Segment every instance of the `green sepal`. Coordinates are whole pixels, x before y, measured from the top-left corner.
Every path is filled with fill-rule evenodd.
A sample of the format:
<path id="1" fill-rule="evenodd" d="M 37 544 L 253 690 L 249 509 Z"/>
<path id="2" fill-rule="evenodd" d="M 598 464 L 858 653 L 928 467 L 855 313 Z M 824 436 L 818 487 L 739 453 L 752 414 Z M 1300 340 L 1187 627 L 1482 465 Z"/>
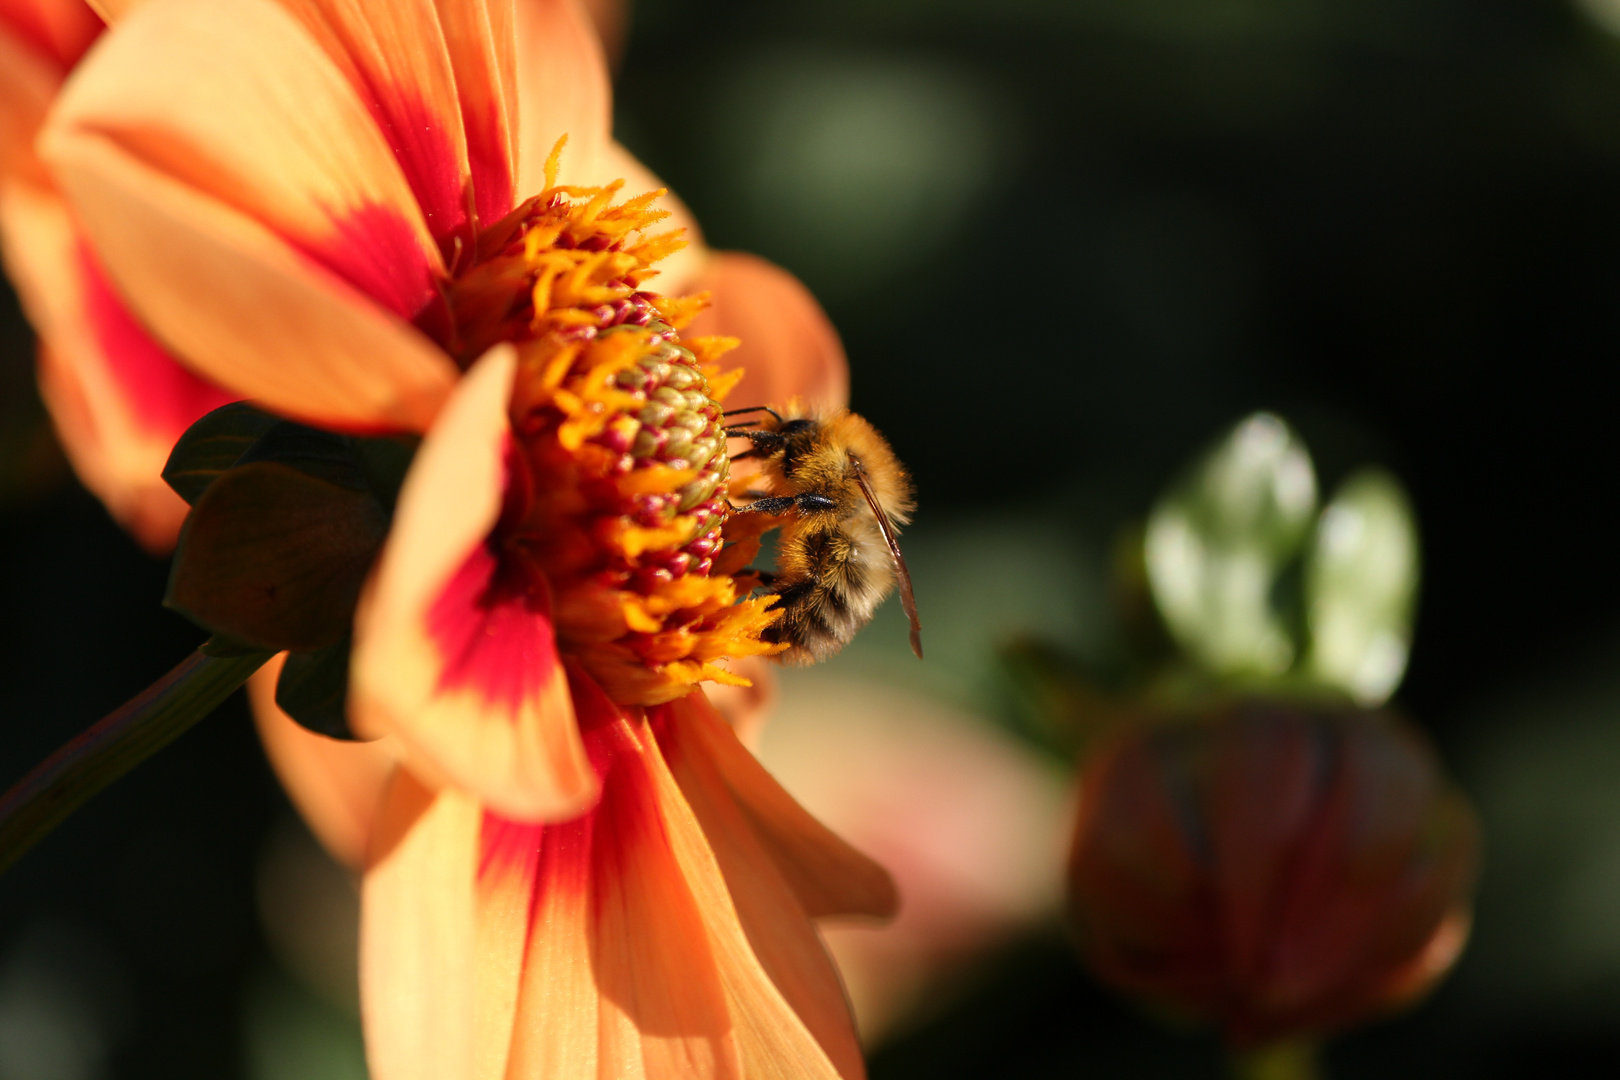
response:
<path id="1" fill-rule="evenodd" d="M 215 634 L 208 639 L 198 648 L 198 652 L 207 657 L 218 659 L 230 659 L 241 658 L 265 651 L 258 647 L 222 634 Z"/>
<path id="2" fill-rule="evenodd" d="M 347 635 L 334 644 L 310 652 L 292 652 L 288 657 L 277 682 L 276 702 L 285 712 L 306 729 L 331 738 L 348 740 L 355 738 L 348 724 L 346 708 L 350 654 L 353 640 Z"/>
<path id="3" fill-rule="evenodd" d="M 165 603 L 207 629 L 263 649 L 313 650 L 334 644 L 349 632 L 353 612 L 365 575 L 386 534 L 389 514 L 371 491 L 310 474 L 284 461 L 258 461 L 233 467 L 209 485 L 188 516 L 172 568 Z"/>
<path id="4" fill-rule="evenodd" d="M 358 491 L 370 490 L 371 484 L 353 442 L 348 436 L 284 421 L 271 426 L 242 456 L 236 464 L 243 466 L 263 462 L 272 462 L 284 465 L 308 476 Z"/>
<path id="5" fill-rule="evenodd" d="M 1105 679 L 1076 656 L 1039 639 L 1021 637 L 1005 642 L 997 650 L 997 681 L 1003 707 L 994 719 L 1021 741 L 1061 761 L 1072 762 L 1099 734 L 1113 729 L 1121 719 L 1121 707 L 1105 687 Z"/>
<path id="6" fill-rule="evenodd" d="M 352 441 L 357 459 L 367 478 L 369 485 L 384 505 L 392 508 L 397 501 L 399 491 L 421 441 L 419 435 L 399 435 L 363 438 L 356 437 Z"/>
<path id="7" fill-rule="evenodd" d="M 237 402 L 215 409 L 192 424 L 175 444 L 162 472 L 163 480 L 190 505 L 195 505 L 200 497 L 219 476 L 238 462 L 263 435 L 283 421 L 244 402 Z"/>

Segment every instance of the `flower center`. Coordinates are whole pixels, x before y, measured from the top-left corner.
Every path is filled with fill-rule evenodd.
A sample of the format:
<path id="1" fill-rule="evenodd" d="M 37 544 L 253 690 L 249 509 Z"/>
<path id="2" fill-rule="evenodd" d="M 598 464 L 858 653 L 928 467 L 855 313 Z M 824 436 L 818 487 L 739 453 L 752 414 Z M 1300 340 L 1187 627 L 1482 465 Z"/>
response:
<path id="1" fill-rule="evenodd" d="M 498 557 L 544 573 L 550 585 L 558 640 L 615 699 L 626 704 L 652 704 L 681 697 L 702 680 L 747 684 L 717 661 L 780 651 L 759 636 L 778 616 L 771 596 L 748 598 L 755 580 L 733 578 L 757 549 L 757 531 L 749 529 L 727 545 L 729 461 L 720 400 L 741 375 L 740 369 L 720 375 L 715 361 L 737 342 L 713 337 L 681 341 L 679 332 L 702 307 L 703 299 L 673 299 L 641 289 L 656 262 L 685 245 L 680 231 L 651 232 L 668 213 L 651 207 L 662 191 L 615 202 L 623 182 L 593 189 L 555 184 L 559 145 L 548 162 L 545 190 L 481 233 L 472 263 L 446 285 L 443 309 L 422 321 L 464 367 L 497 343 L 512 343 L 519 357 L 510 410 L 513 438 L 506 507 L 491 543 Z"/>

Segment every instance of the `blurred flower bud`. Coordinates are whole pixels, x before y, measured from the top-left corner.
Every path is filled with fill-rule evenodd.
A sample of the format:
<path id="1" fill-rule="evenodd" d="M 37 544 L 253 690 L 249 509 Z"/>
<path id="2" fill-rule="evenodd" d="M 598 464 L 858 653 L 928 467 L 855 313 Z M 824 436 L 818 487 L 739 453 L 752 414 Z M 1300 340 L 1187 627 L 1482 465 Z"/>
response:
<path id="1" fill-rule="evenodd" d="M 1070 866 L 1071 909 L 1087 959 L 1102 980 L 1169 1010 L 1218 1023 L 1236 1047 L 1336 1030 L 1409 1001 L 1434 983 L 1452 965 L 1466 937 L 1478 844 L 1474 814 L 1444 777 L 1429 746 L 1410 726 L 1388 714 L 1328 705 L 1248 701 L 1201 716 L 1138 725 L 1101 743 L 1083 766 L 1079 817 Z"/>
<path id="2" fill-rule="evenodd" d="M 1159 609 L 1178 644 L 1209 671 L 1221 675 L 1279 675 L 1293 663 L 1298 649 L 1285 620 L 1275 607 L 1275 583 L 1283 568 L 1296 556 L 1308 534 L 1316 508 L 1316 479 L 1306 447 L 1281 419 L 1269 413 L 1255 413 L 1238 424 L 1155 507 L 1146 526 L 1145 553 L 1149 583 Z"/>
<path id="3" fill-rule="evenodd" d="M 1382 469 L 1364 468 L 1345 480 L 1318 519 L 1315 541 L 1307 557 L 1305 572 L 1306 612 L 1311 638 L 1309 669 L 1315 680 L 1342 688 L 1364 707 L 1383 703 L 1395 689 L 1406 669 L 1419 568 L 1419 540 L 1410 504 L 1400 483 Z"/>

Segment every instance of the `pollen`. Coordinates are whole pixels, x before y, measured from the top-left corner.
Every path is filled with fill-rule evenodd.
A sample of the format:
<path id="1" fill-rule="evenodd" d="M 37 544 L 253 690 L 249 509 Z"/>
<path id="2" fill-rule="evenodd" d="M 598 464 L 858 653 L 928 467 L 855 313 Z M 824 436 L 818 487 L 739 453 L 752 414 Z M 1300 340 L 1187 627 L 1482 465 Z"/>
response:
<path id="1" fill-rule="evenodd" d="M 745 528 L 734 542 L 727 534 L 729 465 L 721 402 L 742 371 L 719 373 L 716 361 L 737 342 L 721 337 L 682 340 L 680 332 L 707 303 L 707 297 L 670 298 L 643 288 L 658 272 L 653 265 L 685 244 L 681 230 L 657 230 L 668 214 L 656 207 L 661 190 L 623 199 L 621 181 L 595 188 L 555 183 L 559 144 L 547 166 L 547 188 L 481 233 L 471 259 L 445 283 L 442 307 L 421 323 L 464 367 L 502 341 L 516 345 L 520 359 L 509 411 L 513 434 L 508 502 L 495 542 L 502 558 L 521 559 L 547 576 L 559 642 L 622 704 L 654 704 L 684 696 L 697 682 L 747 683 L 724 666 L 726 660 L 781 651 L 760 637 L 779 616 L 772 597 L 749 597 L 756 580 L 739 571 L 757 549 L 757 533 Z"/>

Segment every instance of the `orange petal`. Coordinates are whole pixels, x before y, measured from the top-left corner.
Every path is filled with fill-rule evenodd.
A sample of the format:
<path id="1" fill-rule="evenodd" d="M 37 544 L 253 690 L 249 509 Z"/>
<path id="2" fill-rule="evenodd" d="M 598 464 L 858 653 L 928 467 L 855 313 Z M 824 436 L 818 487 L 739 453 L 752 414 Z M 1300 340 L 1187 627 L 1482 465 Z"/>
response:
<path id="1" fill-rule="evenodd" d="M 840 1075 L 752 952 L 718 865 L 644 721 L 612 703 L 582 675 L 574 683 L 592 764 L 602 777 L 602 798 L 589 812 L 567 823 L 525 824 L 483 812 L 455 788 L 433 793 L 402 772 L 377 830 L 364 890 L 362 986 L 373 1075 L 382 1080 L 508 1076 L 549 1080 L 776 1078 L 836 1080 Z"/>
<path id="2" fill-rule="evenodd" d="M 509 865 L 518 865 L 517 853 L 530 853 L 534 914 L 508 1076 L 562 1079 L 631 1077 L 692 1078 L 788 1076 L 832 1080 L 837 1074 L 797 1016 L 775 988 L 750 949 L 715 861 L 694 818 L 665 767 L 645 722 L 613 705 L 583 677 L 575 686 L 591 757 L 603 775 L 603 798 L 587 815 L 575 821 L 502 834 L 499 848 L 486 843 L 485 874 L 496 851 Z"/>
<path id="3" fill-rule="evenodd" d="M 707 698 L 737 735 L 740 742 L 751 750 L 756 746 L 770 714 L 774 711 L 780 695 L 778 685 L 778 666 L 767 658 L 758 656 L 734 659 L 725 664 L 728 670 L 747 679 L 750 685 L 744 686 L 714 683 L 703 688 Z"/>
<path id="4" fill-rule="evenodd" d="M 138 8 L 80 69 L 45 130 L 41 147 L 117 285 L 141 317 L 177 354 L 222 385 L 303 418 L 339 425 L 426 427 L 455 376 L 443 353 L 404 322 L 434 296 L 433 278 L 442 271 L 438 252 L 393 155 L 344 78 L 295 21 L 266 0 L 177 0 Z"/>
<path id="5" fill-rule="evenodd" d="M 740 338 L 741 346 L 725 356 L 725 366 L 743 366 L 747 375 L 727 397 L 728 408 L 761 405 L 781 406 L 798 397 L 817 412 L 844 407 L 848 398 L 848 370 L 843 348 L 834 328 L 808 290 L 789 273 L 758 257 L 737 253 L 721 253 L 713 256 L 690 289 L 711 291 L 712 306 L 695 319 L 684 336 L 719 334 Z"/>
<path id="6" fill-rule="evenodd" d="M 642 1074 L 652 1077 L 735 1078 L 745 1076 L 711 937 L 712 923 L 725 920 L 728 911 L 706 911 L 671 843 L 671 830 L 695 830 L 695 821 L 671 820 L 660 800 L 653 755 L 622 718 L 600 735 L 618 742 L 595 817 L 592 872 L 595 919 L 592 958 L 601 994 L 599 1075 L 605 1078 Z"/>
<path id="7" fill-rule="evenodd" d="M 898 908 L 898 897 L 888 872 L 827 829 L 785 791 L 742 744 L 700 691 L 666 707 L 671 721 L 667 731 L 684 757 L 703 757 L 712 762 L 717 773 L 749 820 L 799 899 L 811 916 L 849 915 L 892 916 Z"/>
<path id="8" fill-rule="evenodd" d="M 362 891 L 360 977 L 368 1063 L 375 1080 L 497 1080 L 501 1069 L 474 1070 L 472 1063 L 490 1055 L 488 1032 L 479 1019 L 480 946 L 475 889 L 482 808 L 469 795 L 451 788 L 435 793 L 403 769 L 391 783 L 370 845 Z M 493 1039 L 497 1059 L 506 1040 Z"/>
<path id="9" fill-rule="evenodd" d="M 857 1058 L 850 1057 L 845 1039 L 834 1036 L 828 1022 L 825 971 L 818 975 L 815 966 L 768 973 L 764 955 L 756 954 L 752 941 L 754 934 L 767 943 L 771 965 L 802 964 L 811 958 L 802 932 L 790 935 L 782 929 L 801 912 L 782 909 L 777 902 L 784 894 L 779 890 L 746 893 L 735 904 L 720 863 L 687 799 L 658 752 L 650 731 L 643 727 L 640 734 L 649 751 L 640 759 L 663 817 L 665 832 L 681 874 L 703 916 L 734 1024 L 745 1077 L 784 1077 L 852 1080 L 865 1074 Z M 842 1073 L 818 1041 L 817 1034 L 826 1034 L 833 1044 L 842 1048 Z M 799 1000 L 789 999 L 772 975 L 779 975 Z M 801 1017 L 794 1005 L 807 1004 L 810 1015 Z M 745 910 L 750 927 L 745 931 L 741 913 Z M 813 1035 L 809 1022 L 822 1029 Z"/>
<path id="10" fill-rule="evenodd" d="M 514 203 L 517 142 L 516 35 L 513 0 L 435 0 L 453 66 L 461 123 L 465 130 L 476 213 L 481 223 L 492 224 L 510 211 Z"/>
<path id="11" fill-rule="evenodd" d="M 0 36 L 13 36 L 25 43 L 39 56 L 50 61 L 61 74 L 70 70 L 103 29 L 101 21 L 83 0 L 0 0 Z"/>
<path id="12" fill-rule="evenodd" d="M 557 654 L 544 581 L 488 547 L 507 486 L 507 409 L 516 358 L 511 346 L 499 346 L 474 364 L 423 443 L 402 490 L 391 533 L 357 614 L 350 705 L 354 725 L 362 734 L 398 733 L 415 768 L 472 792 L 503 816 L 526 820 L 554 819 L 578 813 L 595 798 L 595 783 L 580 742 L 564 670 Z"/>
<path id="13" fill-rule="evenodd" d="M 471 243 L 470 210 L 476 200 L 481 219 L 492 222 L 512 208 L 512 171 L 505 119 L 510 94 L 502 94 L 495 68 L 491 29 L 500 19 L 491 19 L 484 3 L 446 3 L 435 0 L 399 0 L 393 3 L 356 3 L 351 0 L 282 0 L 342 69 L 388 138 L 445 253 L 452 253 L 455 238 Z"/>
<path id="14" fill-rule="evenodd" d="M 61 102 L 55 133 L 58 140 L 90 139 L 272 229 L 308 257 L 404 318 L 415 315 L 434 293 L 433 276 L 443 270 L 417 204 L 386 141 L 352 87 L 307 34 L 281 7 L 266 0 L 176 0 L 143 8 L 121 22 L 119 34 L 80 70 Z"/>
<path id="15" fill-rule="evenodd" d="M 510 1056 L 506 1076 L 530 1078 L 584 1078 L 597 1076 L 599 1061 L 600 997 L 591 955 L 594 909 L 591 893 L 591 849 L 596 815 L 589 813 L 571 821 L 547 825 L 524 824 L 486 815 L 481 840 L 478 888 L 486 942 L 505 941 L 505 951 L 487 950 L 484 955 L 491 970 L 491 990 L 508 985 L 495 966 L 520 966 L 512 1013 L 518 1019 L 510 1032 L 492 1037 Z M 515 941 L 506 935 L 516 929 Z"/>
<path id="16" fill-rule="evenodd" d="M 265 752 L 296 808 L 328 851 L 342 863 L 357 869 L 362 866 L 368 842 L 389 780 L 397 764 L 398 746 L 394 740 L 382 739 L 369 742 L 351 742 L 327 738 L 302 727 L 275 704 L 275 687 L 286 657 L 279 654 L 248 682 L 248 695 Z"/>
<path id="17" fill-rule="evenodd" d="M 19 177 L 38 183 L 43 179 L 33 151 L 34 138 L 59 87 L 65 71 L 46 56 L 14 26 L 7 23 L 4 12 L 0 9 L 0 183 L 7 183 Z"/>
<path id="18" fill-rule="evenodd" d="M 123 17 L 130 10 L 148 0 L 85 0 L 85 3 L 107 23 L 111 24 L 116 20 Z"/>
<path id="19" fill-rule="evenodd" d="M 757 826 L 738 802 L 703 746 L 690 738 L 687 702 L 664 706 L 660 742 L 671 771 L 698 821 L 719 865 L 752 950 L 775 985 L 846 1080 L 857 1080 L 865 1075 L 864 1061 L 840 978 L 805 909 L 767 847 Z"/>
<path id="20" fill-rule="evenodd" d="M 576 0 L 524 0 L 516 6 L 516 86 L 518 103 L 517 190 L 521 199 L 538 193 L 543 187 L 544 164 L 558 138 L 569 136 L 562 164 L 563 182 L 591 182 L 583 178 L 595 176 L 596 163 L 609 147 L 611 124 L 611 90 L 602 46 L 589 19 Z"/>
<path id="21" fill-rule="evenodd" d="M 40 389 L 69 457 L 83 482 L 148 549 L 160 552 L 171 548 L 187 508 L 161 479 L 161 471 L 176 440 L 191 423 L 210 410 L 233 400 L 233 396 L 192 374 L 163 351 L 128 314 L 74 229 L 64 203 L 51 189 L 18 182 L 0 190 L 0 235 L 4 236 L 7 265 L 26 311 L 43 340 L 39 371 Z"/>
<path id="22" fill-rule="evenodd" d="M 612 68 L 616 71 L 623 54 L 629 19 L 626 0 L 583 0 L 585 8 L 597 33 Z"/>

